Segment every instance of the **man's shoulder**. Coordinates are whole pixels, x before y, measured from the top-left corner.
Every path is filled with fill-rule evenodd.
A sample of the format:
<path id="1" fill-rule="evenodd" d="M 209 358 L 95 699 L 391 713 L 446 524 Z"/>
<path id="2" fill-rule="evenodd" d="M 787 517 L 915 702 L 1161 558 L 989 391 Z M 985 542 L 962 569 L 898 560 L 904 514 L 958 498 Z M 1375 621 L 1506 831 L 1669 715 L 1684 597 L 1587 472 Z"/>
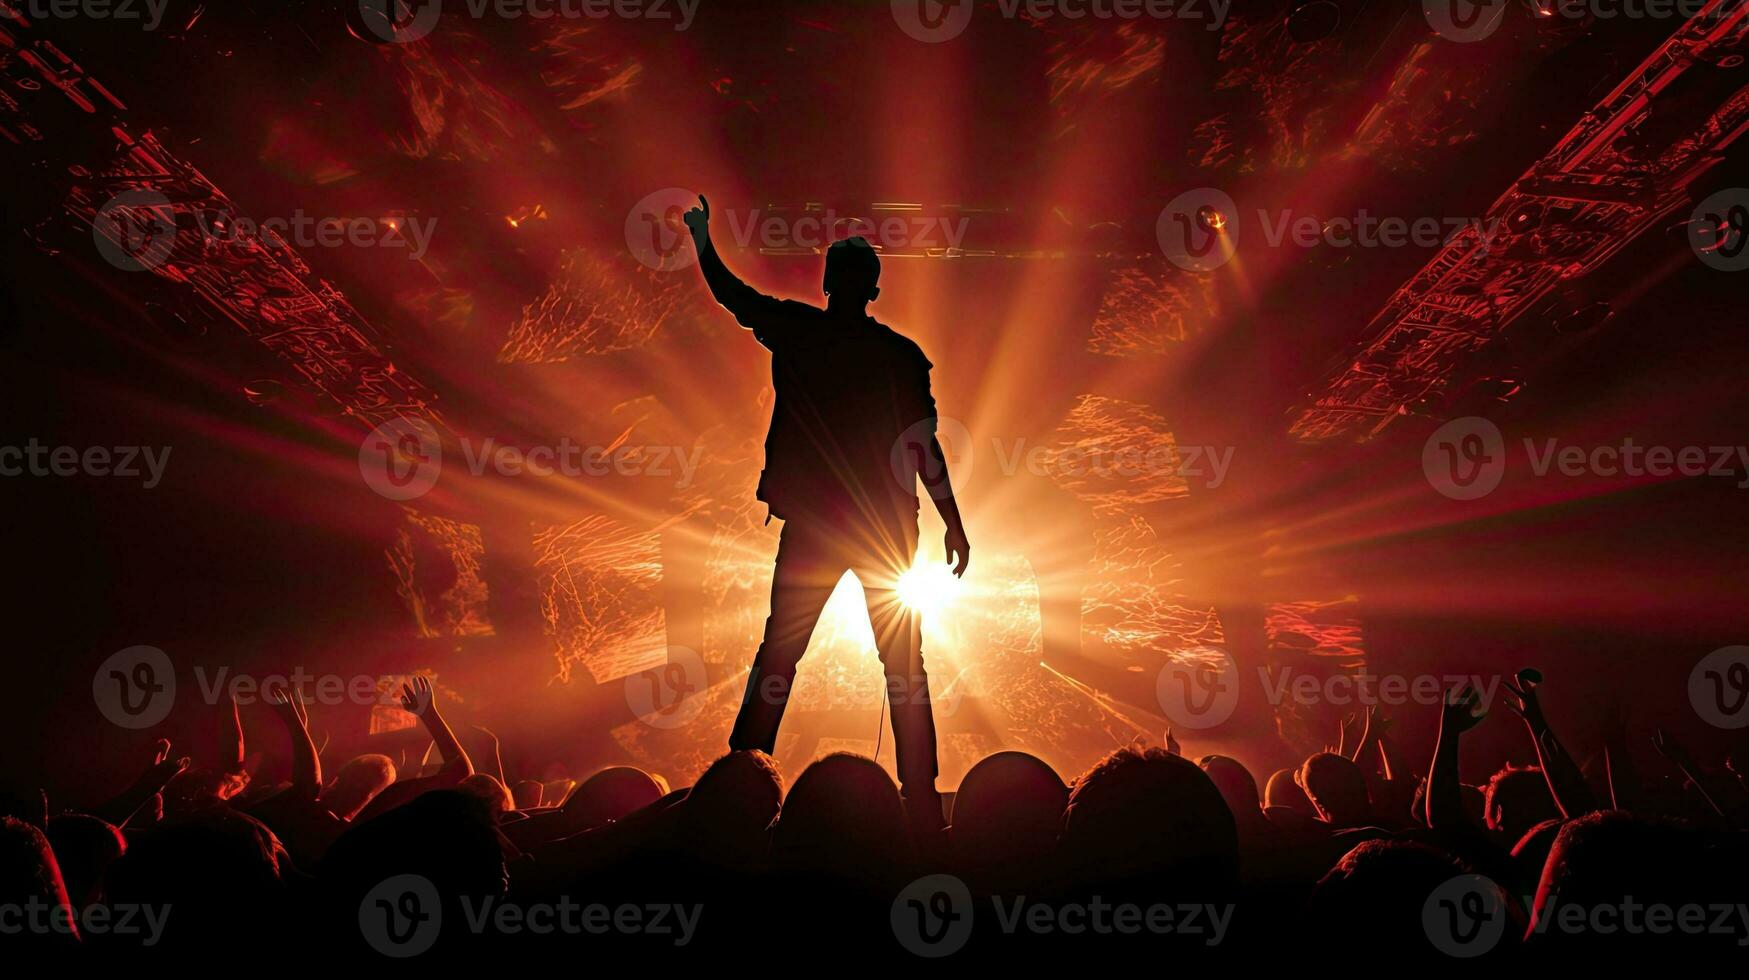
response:
<path id="1" fill-rule="evenodd" d="M 926 369 L 933 366 L 920 346 L 915 341 L 887 325 L 870 317 L 868 323 L 881 341 L 903 357 L 919 361 Z"/>

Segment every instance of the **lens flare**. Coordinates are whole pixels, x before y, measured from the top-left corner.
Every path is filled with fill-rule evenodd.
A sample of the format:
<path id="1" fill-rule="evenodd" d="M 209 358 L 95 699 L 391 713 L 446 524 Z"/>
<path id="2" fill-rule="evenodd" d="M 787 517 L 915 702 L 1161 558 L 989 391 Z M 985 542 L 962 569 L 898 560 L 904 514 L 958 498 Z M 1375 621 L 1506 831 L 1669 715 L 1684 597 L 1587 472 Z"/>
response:
<path id="1" fill-rule="evenodd" d="M 901 574 L 897 582 L 898 599 L 905 607 L 926 615 L 940 612 L 951 606 L 960 593 L 963 583 L 944 562 L 922 561 Z"/>

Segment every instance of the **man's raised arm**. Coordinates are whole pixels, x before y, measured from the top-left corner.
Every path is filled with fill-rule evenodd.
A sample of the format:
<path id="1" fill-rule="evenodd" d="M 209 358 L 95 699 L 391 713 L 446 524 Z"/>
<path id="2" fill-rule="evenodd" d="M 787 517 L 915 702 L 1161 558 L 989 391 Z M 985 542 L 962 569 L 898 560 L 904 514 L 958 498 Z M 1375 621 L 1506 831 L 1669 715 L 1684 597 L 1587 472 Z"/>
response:
<path id="1" fill-rule="evenodd" d="M 701 270 L 714 299 L 729 311 L 743 327 L 754 330 L 761 341 L 767 341 L 763 334 L 771 323 L 784 315 L 784 302 L 758 292 L 734 275 L 723 262 L 712 243 L 709 230 L 710 207 L 706 198 L 700 194 L 700 205 L 686 212 L 682 218 L 692 235 Z"/>

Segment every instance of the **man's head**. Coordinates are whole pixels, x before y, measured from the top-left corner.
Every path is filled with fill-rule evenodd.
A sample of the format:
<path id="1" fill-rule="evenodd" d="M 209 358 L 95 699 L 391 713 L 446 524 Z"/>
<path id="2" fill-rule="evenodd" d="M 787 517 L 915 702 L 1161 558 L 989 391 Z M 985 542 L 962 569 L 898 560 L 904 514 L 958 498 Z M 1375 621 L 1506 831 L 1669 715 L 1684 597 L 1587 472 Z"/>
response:
<path id="1" fill-rule="evenodd" d="M 1113 883 L 1119 891 L 1168 881 L 1173 888 L 1226 890 L 1237 877 L 1238 839 L 1234 817 L 1213 781 L 1195 763 L 1157 747 L 1139 748 L 1131 746 L 1113 751 L 1077 779 L 1067 807 L 1061 844 L 1067 867 L 1072 868 L 1077 887 L 1101 887 Z"/>
<path id="2" fill-rule="evenodd" d="M 1500 834 L 1508 846 L 1516 843 L 1532 828 L 1546 820 L 1559 818 L 1561 814 L 1540 768 L 1507 766 L 1493 775 L 1485 790 L 1485 813 L 1488 828 Z"/>
<path id="3" fill-rule="evenodd" d="M 379 754 L 365 754 L 354 758 L 341 767 L 334 779 L 321 794 L 321 802 L 339 819 L 350 821 L 379 793 L 394 782 L 397 774 L 394 763 L 388 756 Z"/>
<path id="4" fill-rule="evenodd" d="M 875 250 L 863 236 L 857 236 L 833 243 L 827 250 L 825 270 L 822 287 L 831 305 L 843 308 L 859 309 L 877 298 L 880 263 Z"/>
<path id="5" fill-rule="evenodd" d="M 1323 752 L 1311 755 L 1300 768 L 1296 780 L 1323 819 L 1335 827 L 1344 828 L 1362 826 L 1371 820 L 1370 799 L 1363 772 L 1353 762 L 1335 753 Z"/>
<path id="6" fill-rule="evenodd" d="M 1236 818 L 1241 821 L 1254 821 L 1261 818 L 1262 806 L 1256 782 L 1251 773 L 1237 760 L 1222 755 L 1209 755 L 1202 758 L 1198 764 L 1214 783 Z"/>

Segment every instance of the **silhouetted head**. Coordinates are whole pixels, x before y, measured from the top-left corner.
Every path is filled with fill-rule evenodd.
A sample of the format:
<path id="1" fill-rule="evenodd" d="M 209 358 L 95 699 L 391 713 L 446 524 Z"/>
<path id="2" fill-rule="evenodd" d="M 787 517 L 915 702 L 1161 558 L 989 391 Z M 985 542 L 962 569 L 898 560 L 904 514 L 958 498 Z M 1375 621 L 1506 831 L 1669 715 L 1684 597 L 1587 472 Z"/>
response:
<path id="1" fill-rule="evenodd" d="M 45 834 L 32 824 L 8 816 L 0 818 L 0 908 L 14 910 L 8 944 L 33 940 L 42 945 L 72 945 L 77 943 L 77 926 L 71 916 L 72 910 L 56 857 Z M 55 925 L 47 930 L 28 928 L 18 929 L 17 910 L 40 906 L 43 926 Z M 47 909 L 60 910 L 51 914 Z"/>
<path id="2" fill-rule="evenodd" d="M 1008 872 L 1037 873 L 1041 859 L 1055 850 L 1070 792 L 1056 772 L 1040 759 L 1021 751 L 998 752 L 981 760 L 967 773 L 953 800 L 951 833 L 954 847 L 961 861 L 970 871 L 1010 879 Z"/>
<path id="3" fill-rule="evenodd" d="M 487 806 L 488 812 L 495 821 L 502 818 L 506 813 L 514 809 L 514 801 L 509 790 L 493 775 L 486 773 L 474 773 L 462 779 L 456 788 L 460 791 L 477 797 Z"/>
<path id="4" fill-rule="evenodd" d="M 1534 827 L 1523 836 L 1512 849 L 1512 855 L 1521 868 L 1527 870 L 1530 881 L 1534 883 L 1546 863 L 1549 854 L 1564 822 L 1558 818 L 1544 821 Z"/>
<path id="5" fill-rule="evenodd" d="M 1124 747 L 1108 755 L 1077 780 L 1069 799 L 1062 840 L 1064 862 L 1084 885 L 1115 884 L 1114 892 L 1132 886 L 1149 889 L 1162 885 L 1181 895 L 1206 895 L 1231 889 L 1237 873 L 1238 847 L 1235 820 L 1214 783 L 1196 764 L 1159 748 Z"/>
<path id="6" fill-rule="evenodd" d="M 168 922 L 167 936 L 182 944 L 197 944 L 238 935 L 256 927 L 265 918 L 278 914 L 277 904 L 281 897 L 281 871 L 288 859 L 278 838 L 262 822 L 228 807 L 213 806 L 179 818 L 171 818 L 147 832 L 130 837 L 127 852 L 109 867 L 106 900 L 116 905 L 167 906 L 176 910 Z"/>
<path id="7" fill-rule="evenodd" d="M 896 874 L 903 874 L 909 857 L 906 821 L 901 796 L 892 778 L 873 760 L 849 753 L 835 753 L 813 763 L 798 777 L 784 801 L 782 813 L 772 833 L 772 862 L 780 871 L 823 876 L 854 884 L 875 885 Z"/>
<path id="8" fill-rule="evenodd" d="M 1428 957 L 1443 956 L 1429 940 L 1423 912 L 1427 900 L 1454 879 L 1469 872 L 1467 868 L 1453 856 L 1418 842 L 1372 839 L 1353 848 L 1319 881 L 1307 903 L 1308 934 L 1327 937 L 1364 931 L 1369 955 L 1400 957 L 1414 955 Z"/>
<path id="9" fill-rule="evenodd" d="M 1557 818 L 1561 815 L 1540 768 L 1507 766 L 1492 776 L 1485 790 L 1486 827 L 1500 834 L 1507 847 L 1515 844 L 1532 828 L 1546 820 Z"/>
<path id="10" fill-rule="evenodd" d="M 875 250 L 863 236 L 855 236 L 834 243 L 827 248 L 825 269 L 822 287 L 829 300 L 829 306 L 858 311 L 879 296 L 880 263 Z"/>
<path id="11" fill-rule="evenodd" d="M 365 893 L 387 878 L 402 874 L 419 874 L 432 882 L 443 896 L 503 896 L 508 884 L 503 852 L 486 803 L 480 797 L 457 790 L 433 790 L 348 829 L 329 849 L 321 861 L 321 877 L 341 892 L 343 905 L 349 900 L 353 909 Z"/>
<path id="12" fill-rule="evenodd" d="M 1333 827 L 1342 828 L 1364 826 L 1372 821 L 1371 805 L 1364 774 L 1354 762 L 1335 753 L 1321 752 L 1310 756 L 1299 770 L 1297 781 L 1321 818 Z"/>
<path id="13" fill-rule="evenodd" d="M 1662 945 L 1684 953 L 1712 944 L 1740 953 L 1741 926 L 1719 929 L 1708 927 L 1654 930 L 1646 928 L 1647 910 L 1655 906 L 1677 910 L 1697 906 L 1741 910 L 1743 870 L 1742 849 L 1661 818 L 1646 818 L 1619 811 L 1599 811 L 1565 822 L 1552 845 L 1536 895 L 1537 927 L 1531 941 L 1552 946 L 1575 945 L 1590 950 Z M 1626 910 L 1638 906 L 1640 928 L 1628 928 Z"/>
<path id="14" fill-rule="evenodd" d="M 1270 776 L 1265 786 L 1264 806 L 1268 808 L 1279 807 L 1298 811 L 1308 816 L 1315 816 L 1315 810 L 1305 793 L 1296 780 L 1296 770 L 1284 768 L 1277 771 Z"/>
<path id="15" fill-rule="evenodd" d="M 770 757 L 759 751 L 735 751 L 718 758 L 701 776 L 680 805 L 681 844 L 696 856 L 718 867 L 749 869 L 763 862 L 768 845 L 767 833 L 782 808 L 783 779 Z"/>
<path id="16" fill-rule="evenodd" d="M 65 813 L 49 819 L 46 834 L 55 852 L 70 898 L 81 906 L 93 900 L 104 871 L 126 851 L 126 841 L 119 829 L 98 817 L 77 813 Z"/>
<path id="17" fill-rule="evenodd" d="M 322 792 L 321 803 L 339 819 L 351 821 L 379 793 L 396 780 L 396 768 L 389 756 L 378 754 L 366 754 L 354 758 L 343 765 L 327 788 Z"/>
<path id="18" fill-rule="evenodd" d="M 1199 765 L 1215 785 L 1235 817 L 1242 819 L 1260 819 L 1262 807 L 1256 782 L 1251 773 L 1237 760 L 1221 755 L 1208 755 L 1199 760 Z"/>
<path id="19" fill-rule="evenodd" d="M 511 788 L 516 809 L 525 810 L 537 808 L 543 805 L 544 793 L 544 788 L 541 782 L 534 780 L 519 780 Z"/>
<path id="20" fill-rule="evenodd" d="M 604 769 L 583 782 L 565 803 L 566 810 L 580 814 L 584 826 L 593 828 L 624 818 L 630 814 L 661 799 L 668 789 L 652 775 L 636 767 L 618 766 Z"/>

